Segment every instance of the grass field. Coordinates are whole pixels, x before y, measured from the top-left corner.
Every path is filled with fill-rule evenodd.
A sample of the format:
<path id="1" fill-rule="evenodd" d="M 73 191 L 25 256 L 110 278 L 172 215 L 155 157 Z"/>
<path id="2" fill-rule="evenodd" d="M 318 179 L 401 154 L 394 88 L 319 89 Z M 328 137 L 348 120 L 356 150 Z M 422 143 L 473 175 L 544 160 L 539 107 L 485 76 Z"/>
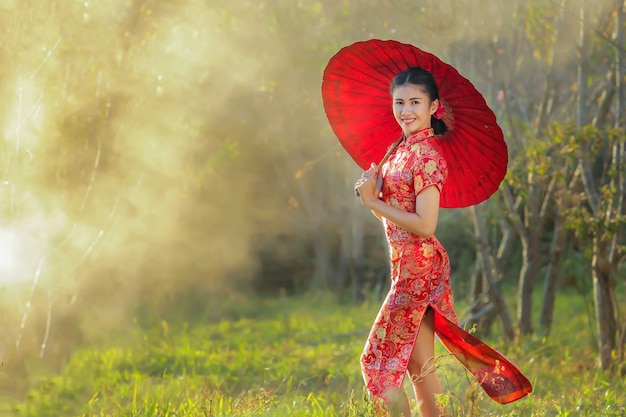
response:
<path id="1" fill-rule="evenodd" d="M 40 370 L 30 372 L 31 387 L 23 397 L 13 399 L 10 408 L 5 403 L 5 415 L 41 417 L 54 416 L 374 416 L 364 396 L 358 361 L 361 349 L 378 308 L 378 302 L 373 300 L 361 305 L 341 305 L 332 295 L 310 295 L 265 299 L 232 299 L 216 301 L 192 321 L 171 315 L 167 317 L 150 317 L 149 321 L 133 320 L 95 341 L 78 347 L 67 365 L 58 373 Z M 553 334 L 547 339 L 534 335 L 511 344 L 498 337 L 498 328 L 487 341 L 512 359 L 533 382 L 534 392 L 529 397 L 509 405 L 499 405 L 487 398 L 474 384 L 459 364 L 438 345 L 438 354 L 443 356 L 438 371 L 446 390 L 445 398 L 451 416 L 626 416 L 626 383 L 624 378 L 599 371 L 595 367 L 594 339 L 583 301 L 576 293 L 559 297 Z"/>

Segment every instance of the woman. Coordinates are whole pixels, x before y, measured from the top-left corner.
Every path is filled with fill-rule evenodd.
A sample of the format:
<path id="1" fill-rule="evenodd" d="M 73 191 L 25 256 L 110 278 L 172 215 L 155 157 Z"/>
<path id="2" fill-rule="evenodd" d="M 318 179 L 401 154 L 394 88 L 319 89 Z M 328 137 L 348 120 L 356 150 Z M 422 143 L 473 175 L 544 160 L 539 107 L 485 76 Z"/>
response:
<path id="1" fill-rule="evenodd" d="M 390 153 L 389 158 L 379 171 L 374 163 L 356 183 L 355 188 L 363 205 L 368 208 L 383 222 L 388 243 L 391 265 L 391 288 L 374 324 L 361 357 L 361 365 L 367 388 L 371 394 L 384 400 L 387 406 L 407 417 L 411 415 L 408 398 L 401 386 L 407 372 L 413 384 L 421 415 L 427 417 L 443 415 L 435 395 L 442 393 L 442 388 L 434 367 L 435 314 L 442 316 L 450 322 L 458 323 L 454 310 L 450 282 L 450 267 L 447 253 L 434 235 L 437 226 L 440 194 L 447 175 L 447 166 L 437 142 L 437 136 L 446 132 L 446 125 L 439 119 L 442 108 L 435 79 L 429 72 L 421 68 L 411 68 L 398 74 L 393 80 L 390 91 L 393 97 L 393 114 L 403 131 L 403 140 Z M 382 190 L 376 190 L 378 176 L 383 176 Z"/>
<path id="2" fill-rule="evenodd" d="M 438 416 L 443 412 L 437 407 L 436 394 L 441 392 L 441 385 L 434 370 L 434 334 L 474 377 L 490 398 L 503 405 L 524 397 L 533 391 L 531 383 L 507 358 L 458 326 L 454 311 L 450 283 L 450 266 L 446 252 L 434 236 L 440 207 L 466 207 L 483 202 L 497 190 L 507 171 L 508 155 L 505 140 L 494 113 L 474 86 L 455 69 L 435 56 L 411 45 L 391 40 L 369 39 L 344 47 L 331 58 L 324 71 L 322 90 L 326 115 L 340 143 L 359 166 L 366 167 L 374 160 L 378 161 L 387 146 L 397 138 L 397 130 L 403 130 L 403 136 L 389 149 L 379 166 L 373 164 L 356 183 L 355 190 L 364 205 L 383 221 L 388 242 L 391 267 L 391 289 L 376 319 L 361 357 L 361 366 L 368 391 L 405 416 L 410 416 L 410 407 L 402 386 L 405 374 L 409 374 L 415 390 L 422 416 Z M 393 112 L 388 109 L 387 80 L 391 81 Z M 377 186 L 377 180 L 382 180 L 381 190 Z M 402 129 L 395 128 L 396 121 Z"/>

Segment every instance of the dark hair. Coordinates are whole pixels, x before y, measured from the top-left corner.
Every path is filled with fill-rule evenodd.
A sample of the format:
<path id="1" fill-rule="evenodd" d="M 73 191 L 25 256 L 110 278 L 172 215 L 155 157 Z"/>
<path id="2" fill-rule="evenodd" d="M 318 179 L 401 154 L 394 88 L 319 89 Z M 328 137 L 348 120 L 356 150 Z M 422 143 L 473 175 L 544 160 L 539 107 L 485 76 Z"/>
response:
<path id="1" fill-rule="evenodd" d="M 412 67 L 397 74 L 392 81 L 390 88 L 390 93 L 393 94 L 394 90 L 399 87 L 410 84 L 422 86 L 432 102 L 433 101 L 440 98 L 436 81 L 430 72 L 420 67 Z M 439 135 L 446 133 L 449 129 L 442 120 L 431 116 L 431 124 L 436 134 Z"/>

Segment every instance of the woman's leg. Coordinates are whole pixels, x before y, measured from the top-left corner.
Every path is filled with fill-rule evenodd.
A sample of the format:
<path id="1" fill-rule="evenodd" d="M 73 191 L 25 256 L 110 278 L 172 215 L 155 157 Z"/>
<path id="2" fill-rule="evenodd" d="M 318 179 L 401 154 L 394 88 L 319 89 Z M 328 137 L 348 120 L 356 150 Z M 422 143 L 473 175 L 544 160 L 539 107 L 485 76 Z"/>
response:
<path id="1" fill-rule="evenodd" d="M 414 387 L 416 397 L 422 417 L 437 417 L 443 415 L 442 410 L 438 407 L 435 395 L 442 393 L 442 388 L 434 367 L 434 311 L 430 307 L 425 314 L 415 344 L 408 367 L 408 373 Z"/>
<path id="2" fill-rule="evenodd" d="M 397 390 L 391 391 L 386 394 L 384 399 L 390 413 L 390 417 L 411 417 L 410 404 L 407 396 L 404 389 L 400 388 Z"/>

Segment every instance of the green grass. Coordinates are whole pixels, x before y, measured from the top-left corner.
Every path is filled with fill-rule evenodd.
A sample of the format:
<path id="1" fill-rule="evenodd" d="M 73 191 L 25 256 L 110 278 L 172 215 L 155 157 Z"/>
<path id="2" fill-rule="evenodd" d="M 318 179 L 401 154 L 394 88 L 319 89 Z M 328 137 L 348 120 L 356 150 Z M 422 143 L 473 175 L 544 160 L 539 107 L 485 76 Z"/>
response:
<path id="1" fill-rule="evenodd" d="M 152 317 L 141 325 L 135 321 L 95 343 L 89 343 L 79 347 L 59 374 L 39 377 L 23 397 L 15 400 L 12 416 L 211 416 L 374 416 L 364 396 L 358 360 L 361 349 L 378 308 L 378 302 L 370 301 L 358 306 L 338 304 L 331 295 L 310 295 L 284 298 L 223 300 L 209 308 L 204 315 L 189 323 L 174 317 Z M 583 302 L 575 294 L 559 297 L 553 333 L 548 339 L 537 336 L 527 337 L 511 345 L 498 337 L 498 328 L 488 342 L 511 358 L 533 382 L 535 390 L 529 397 L 509 405 L 499 405 L 485 397 L 453 358 L 445 357 L 440 363 L 439 373 L 446 390 L 443 400 L 447 402 L 450 413 L 455 416 L 626 416 L 626 383 L 623 378 L 596 370 L 594 344 Z M 438 345 L 438 355 L 446 352 Z"/>

